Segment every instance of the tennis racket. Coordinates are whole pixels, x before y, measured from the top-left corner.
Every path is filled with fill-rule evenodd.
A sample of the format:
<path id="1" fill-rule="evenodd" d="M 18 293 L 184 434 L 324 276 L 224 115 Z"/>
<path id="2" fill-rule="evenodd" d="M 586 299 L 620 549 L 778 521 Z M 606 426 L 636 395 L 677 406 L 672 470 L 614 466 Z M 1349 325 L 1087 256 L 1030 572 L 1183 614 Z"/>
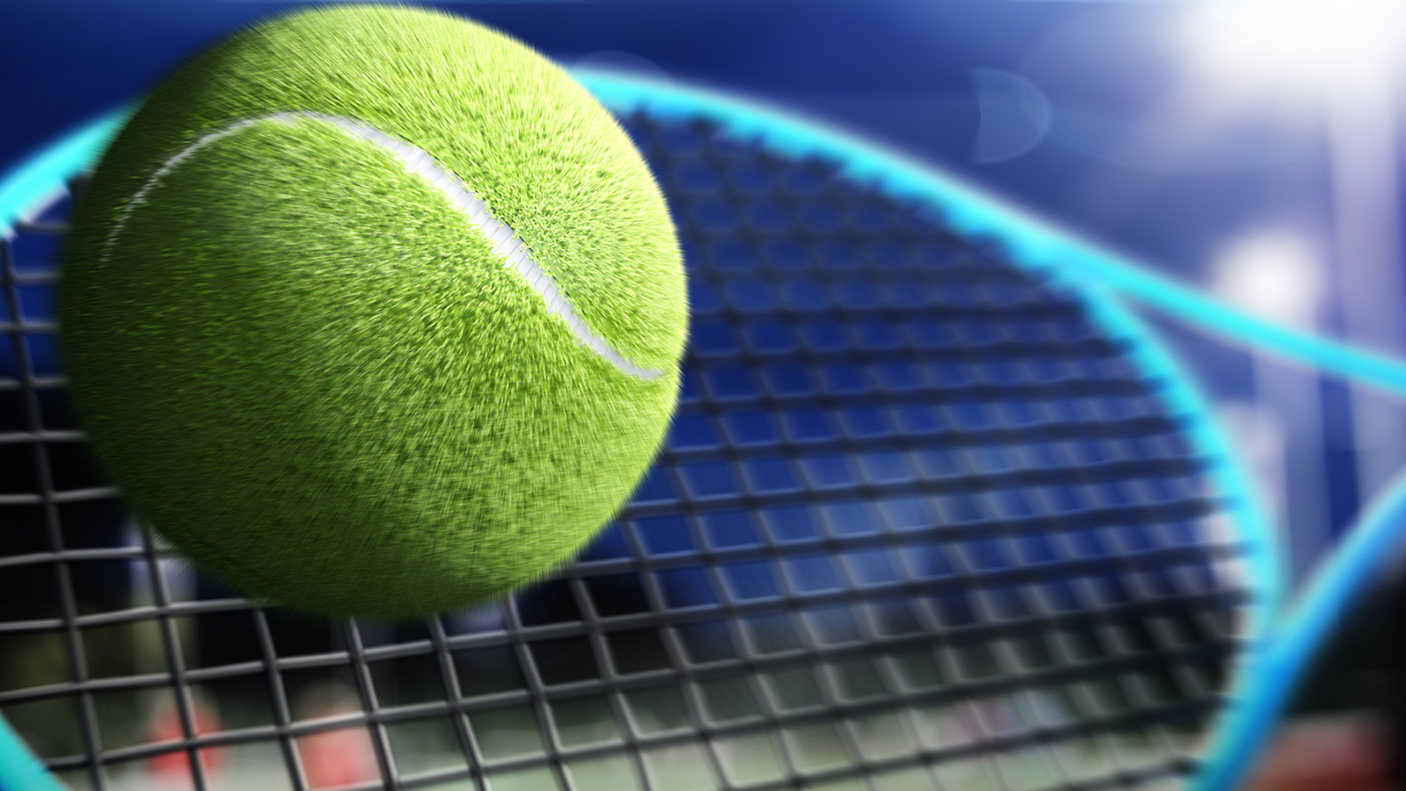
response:
<path id="1" fill-rule="evenodd" d="M 540 789 L 1000 789 L 1229 788 L 1243 773 L 1309 656 L 1402 522 L 1406 487 L 1395 486 L 1360 524 L 1292 616 L 1281 616 L 1283 578 L 1276 542 L 1200 392 L 1130 302 L 1179 317 L 1230 341 L 1259 345 L 1324 372 L 1406 394 L 1406 369 L 1394 361 L 1259 322 L 1025 215 L 942 174 L 832 129 L 717 93 L 602 73 L 579 75 L 636 139 L 669 198 L 686 255 L 693 317 L 681 404 L 665 449 L 629 504 L 568 570 L 507 600 L 414 624 L 303 620 L 246 600 L 202 577 L 130 517 L 92 462 L 66 402 L 52 304 L 68 209 L 119 117 L 109 117 L 61 141 L 0 184 L 5 335 L 0 362 L 0 704 L 0 788 L 18 790 L 163 788 Z"/>

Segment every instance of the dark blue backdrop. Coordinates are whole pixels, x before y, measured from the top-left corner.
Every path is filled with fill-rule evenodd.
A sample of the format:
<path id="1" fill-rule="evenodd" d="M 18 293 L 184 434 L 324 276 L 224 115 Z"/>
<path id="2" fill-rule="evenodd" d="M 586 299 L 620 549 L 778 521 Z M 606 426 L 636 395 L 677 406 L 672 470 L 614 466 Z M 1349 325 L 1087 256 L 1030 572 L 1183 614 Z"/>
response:
<path id="1" fill-rule="evenodd" d="M 1124 3 L 992 0 L 605 0 L 593 2 L 506 1 L 438 4 L 509 32 L 565 63 L 602 50 L 631 53 L 656 64 L 679 80 L 699 81 L 822 115 L 953 169 L 1096 236 L 1172 268 L 1197 275 L 1214 246 L 1263 218 L 1293 214 L 1320 218 L 1325 182 L 1314 151 L 1271 166 L 1220 168 L 1215 152 L 1208 152 L 1202 169 L 1113 165 L 1098 149 L 1113 147 L 1120 125 L 1133 125 L 1162 88 L 1171 67 L 1155 48 L 1176 8 Z M 0 12 L 0 94 L 4 101 L 0 138 L 0 170 L 94 114 L 135 97 L 186 57 L 240 26 L 296 4 L 201 0 L 6 0 Z M 1024 74 L 1042 89 L 1054 108 L 1052 133 L 1022 156 L 983 165 L 972 161 L 981 121 L 973 72 L 982 68 Z M 1074 127 L 1075 109 L 1095 108 L 1112 134 L 1091 135 Z M 1243 146 L 1262 150 L 1263 140 L 1249 139 Z M 1082 57 L 1103 48 L 1103 62 Z M 606 62 L 629 62 L 625 56 L 607 55 Z M 1070 50 L 1083 60 L 1069 65 Z"/>

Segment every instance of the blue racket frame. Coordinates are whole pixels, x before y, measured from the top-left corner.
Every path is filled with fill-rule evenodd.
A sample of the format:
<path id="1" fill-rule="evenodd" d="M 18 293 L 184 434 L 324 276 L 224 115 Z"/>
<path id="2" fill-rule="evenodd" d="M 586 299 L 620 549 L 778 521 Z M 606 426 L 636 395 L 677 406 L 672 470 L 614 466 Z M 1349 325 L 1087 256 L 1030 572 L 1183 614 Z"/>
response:
<path id="1" fill-rule="evenodd" d="M 659 117 L 708 117 L 733 136 L 754 140 L 777 153 L 795 157 L 820 156 L 842 164 L 841 175 L 876 186 L 893 196 L 931 204 L 959 233 L 999 239 L 1017 264 L 1039 272 L 1086 305 L 1089 319 L 1128 350 L 1150 382 L 1155 383 L 1172 419 L 1180 420 L 1218 490 L 1216 494 L 1247 550 L 1241 561 L 1253 592 L 1244 626 L 1245 651 L 1228 694 L 1230 699 L 1191 785 L 1199 791 L 1219 791 L 1237 784 L 1270 732 L 1319 641 L 1331 632 L 1336 614 L 1359 593 L 1370 567 L 1393 545 L 1406 516 L 1406 477 L 1399 479 L 1367 514 L 1342 548 L 1308 590 L 1291 618 L 1278 621 L 1285 583 L 1284 567 L 1272 530 L 1256 502 L 1245 475 L 1188 374 L 1124 302 L 1127 298 L 1240 344 L 1246 344 L 1406 397 L 1406 364 L 1313 335 L 1277 326 L 1235 311 L 1131 259 L 1102 248 L 922 163 L 834 128 L 715 91 L 606 72 L 580 71 L 575 75 L 608 107 L 621 114 L 641 109 Z M 66 181 L 92 166 L 129 112 L 121 109 L 69 135 L 0 180 L 0 234 L 63 191 Z M 0 718 L 0 787 L 12 791 L 60 791 L 62 787 Z"/>

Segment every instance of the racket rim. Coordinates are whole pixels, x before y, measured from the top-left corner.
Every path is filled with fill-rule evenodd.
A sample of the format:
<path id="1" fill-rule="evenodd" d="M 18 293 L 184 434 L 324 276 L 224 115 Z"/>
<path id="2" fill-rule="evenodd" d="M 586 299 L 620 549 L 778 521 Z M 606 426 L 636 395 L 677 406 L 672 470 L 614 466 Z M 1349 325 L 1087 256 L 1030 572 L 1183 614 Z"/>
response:
<path id="1" fill-rule="evenodd" d="M 1129 345 L 1125 353 L 1135 358 L 1140 373 L 1159 382 L 1153 391 L 1194 440 L 1197 458 L 1207 465 L 1201 474 L 1216 481 L 1216 497 L 1250 543 L 1249 561 L 1257 595 L 1244 610 L 1243 638 L 1255 645 L 1270 631 L 1282 592 L 1284 566 L 1276 542 L 1237 462 L 1202 400 L 1158 337 L 1122 305 L 1116 290 L 1093 285 L 1077 270 L 1064 269 L 1061 262 L 1037 263 L 1036 254 L 1055 256 L 1085 246 L 1096 256 L 1111 256 L 1076 236 L 1069 235 L 933 166 L 823 121 L 751 101 L 733 93 L 594 69 L 579 69 L 572 72 L 605 105 L 622 116 L 639 109 L 664 118 L 708 118 L 734 137 L 757 140 L 765 147 L 797 159 L 818 156 L 862 167 L 843 174 L 861 181 L 876 181 L 879 190 L 891 196 L 915 198 L 938 210 L 957 233 L 1025 242 L 1027 231 L 1041 242 L 1009 250 L 1012 263 L 1042 277 L 1092 310 L 1089 321 L 1105 330 L 1112 341 Z M 126 107 L 105 114 L 63 137 L 0 179 L 0 236 L 9 237 L 15 225 L 30 220 L 61 194 L 66 182 L 94 164 L 133 108 Z M 0 716 L 0 779 L 8 766 L 38 772 L 30 787 L 44 791 L 62 788 Z M 1232 702 L 1244 699 L 1236 692 L 1255 669 L 1242 660 L 1233 671 Z M 1137 267 L 1132 261 L 1118 261 L 1118 266 Z"/>

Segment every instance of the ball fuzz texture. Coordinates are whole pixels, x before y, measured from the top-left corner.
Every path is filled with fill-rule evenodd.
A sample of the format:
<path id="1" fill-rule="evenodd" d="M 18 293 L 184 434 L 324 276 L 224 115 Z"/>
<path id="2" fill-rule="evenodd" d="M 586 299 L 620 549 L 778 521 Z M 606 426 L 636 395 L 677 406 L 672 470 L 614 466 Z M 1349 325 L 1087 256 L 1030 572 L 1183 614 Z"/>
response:
<path id="1" fill-rule="evenodd" d="M 459 18 L 407 8 L 357 6 L 295 14 L 241 33 L 193 60 L 150 95 L 107 152 L 77 211 L 62 283 L 61 322 L 72 397 L 99 460 L 139 516 L 211 575 L 248 594 L 304 611 L 334 615 L 411 616 L 463 607 L 538 579 L 563 563 L 620 508 L 650 465 L 676 404 L 687 304 L 679 249 L 665 204 L 640 155 L 610 115 L 561 69 L 509 37 Z"/>

